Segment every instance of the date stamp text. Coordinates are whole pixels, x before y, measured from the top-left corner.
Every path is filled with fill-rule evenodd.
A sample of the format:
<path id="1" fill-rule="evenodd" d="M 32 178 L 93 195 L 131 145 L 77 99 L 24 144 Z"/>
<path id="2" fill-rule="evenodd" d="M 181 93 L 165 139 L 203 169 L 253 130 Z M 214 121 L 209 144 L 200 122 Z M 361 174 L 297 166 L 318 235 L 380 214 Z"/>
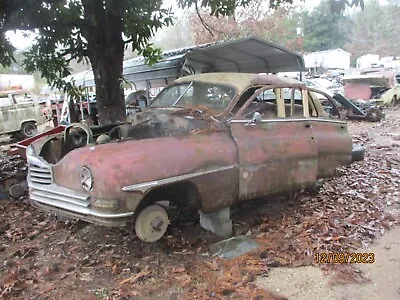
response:
<path id="1" fill-rule="evenodd" d="M 324 252 L 320 253 L 315 253 L 315 262 L 318 264 L 327 264 L 331 263 L 342 264 L 346 264 L 350 263 L 351 264 L 356 263 L 360 264 L 362 263 L 367 264 L 371 264 L 375 262 L 375 254 L 371 252 L 367 253 L 367 252 L 363 253 L 339 252 Z"/>

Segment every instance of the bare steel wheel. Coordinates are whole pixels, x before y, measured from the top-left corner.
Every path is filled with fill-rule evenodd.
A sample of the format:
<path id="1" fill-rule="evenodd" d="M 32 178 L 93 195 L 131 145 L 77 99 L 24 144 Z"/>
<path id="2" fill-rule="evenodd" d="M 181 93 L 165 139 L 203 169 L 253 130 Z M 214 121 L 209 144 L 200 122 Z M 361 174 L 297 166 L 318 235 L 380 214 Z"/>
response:
<path id="1" fill-rule="evenodd" d="M 165 233 L 169 223 L 168 216 L 167 212 L 159 205 L 150 205 L 143 209 L 139 214 L 136 219 L 135 224 L 135 231 L 139 239 L 148 242 L 154 242 L 160 239 Z"/>
<path id="2" fill-rule="evenodd" d="M 35 123 L 33 122 L 26 122 L 21 125 L 21 130 L 20 132 L 23 139 L 24 137 L 24 139 L 32 137 L 37 134 L 37 128 Z"/>

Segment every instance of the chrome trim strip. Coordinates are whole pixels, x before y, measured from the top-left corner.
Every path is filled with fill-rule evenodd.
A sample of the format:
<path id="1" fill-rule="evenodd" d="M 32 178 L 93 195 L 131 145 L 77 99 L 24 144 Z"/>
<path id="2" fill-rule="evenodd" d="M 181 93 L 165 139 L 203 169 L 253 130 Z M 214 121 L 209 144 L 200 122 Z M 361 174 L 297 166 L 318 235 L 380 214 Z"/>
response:
<path id="1" fill-rule="evenodd" d="M 43 158 L 30 155 L 27 156 L 28 166 L 28 185 L 32 183 L 36 183 L 41 185 L 44 186 L 48 186 L 52 184 L 53 182 L 53 176 L 52 165 L 48 164 Z"/>
<path id="2" fill-rule="evenodd" d="M 61 209 L 61 212 L 66 211 L 88 216 L 103 218 L 120 218 L 132 216 L 134 212 L 120 213 L 116 214 L 108 213 L 103 213 L 94 211 L 90 209 L 90 203 L 89 196 L 85 196 L 74 191 L 58 186 L 54 184 L 45 187 L 29 182 L 30 192 L 30 199 L 42 205 L 56 208 Z"/>
<path id="3" fill-rule="evenodd" d="M 41 172 L 33 170 L 33 168 L 31 167 L 29 167 L 29 170 L 32 171 L 36 172 L 32 174 L 32 172 L 30 174 L 31 177 L 35 177 L 40 178 L 47 179 L 51 181 L 51 175 L 49 171 L 47 172 Z"/>
<path id="4" fill-rule="evenodd" d="M 44 173 L 45 173 L 45 174 L 50 172 L 50 169 L 46 168 L 46 169 L 43 168 L 29 167 L 30 170 L 35 172 Z M 34 165 L 33 162 L 32 165 Z"/>
<path id="5" fill-rule="evenodd" d="M 69 211 L 60 209 L 59 208 L 43 204 L 41 204 L 33 200 L 32 199 L 31 204 L 41 210 L 60 215 L 65 216 L 69 218 L 73 218 L 100 225 L 105 226 L 125 226 L 127 223 L 127 219 L 129 218 L 98 218 L 96 217 L 83 215 Z"/>
<path id="6" fill-rule="evenodd" d="M 31 201 L 33 201 L 53 207 L 60 208 L 65 211 L 72 212 L 83 215 L 96 217 L 103 218 L 120 218 L 129 217 L 133 215 L 133 212 L 122 213 L 116 214 L 110 214 L 98 212 L 93 211 L 88 208 L 82 207 L 75 205 L 55 200 L 45 200 L 40 198 L 40 199 L 36 197 L 33 195 L 30 196 Z"/>
<path id="7" fill-rule="evenodd" d="M 28 155 L 27 158 L 28 165 L 30 163 L 31 163 L 40 167 L 41 168 L 51 170 L 51 165 L 50 165 L 41 159 L 41 158 L 33 156 Z"/>
<path id="8" fill-rule="evenodd" d="M 28 181 L 28 184 L 30 188 L 41 191 L 46 192 L 48 192 L 62 196 L 68 196 L 74 198 L 78 200 L 84 201 L 88 199 L 90 195 L 86 194 L 80 193 L 61 187 L 54 184 L 50 185 L 43 186 L 43 185 L 33 183 Z"/>
<path id="9" fill-rule="evenodd" d="M 30 173 L 30 181 L 37 183 L 40 183 L 50 185 L 52 182 L 51 178 L 47 178 L 47 180 L 38 178 L 37 179 L 34 175 L 33 177 Z"/>
<path id="10" fill-rule="evenodd" d="M 88 201 L 82 201 L 71 198 L 67 196 L 63 196 L 51 193 L 52 192 L 46 192 L 33 189 L 31 189 L 31 196 L 38 197 L 42 198 L 40 199 L 45 199 L 61 201 L 63 202 L 72 204 L 84 207 L 88 207 L 91 203 Z M 37 201 L 41 202 L 38 200 L 37 200 Z"/>
<path id="11" fill-rule="evenodd" d="M 308 121 L 325 122 L 330 123 L 347 124 L 346 122 L 342 121 L 328 119 L 308 118 L 291 119 L 287 118 L 289 119 L 281 119 L 261 120 L 261 123 L 273 123 L 278 122 L 276 123 L 283 122 L 301 122 Z M 231 120 L 230 123 L 247 123 L 252 120 Z"/>
<path id="12" fill-rule="evenodd" d="M 148 182 L 137 184 L 122 187 L 122 191 L 127 192 L 133 192 L 131 191 L 145 193 L 146 191 L 152 187 L 165 185 L 168 184 L 188 179 L 195 177 L 217 172 L 223 171 L 235 168 L 237 166 L 235 165 L 230 165 L 228 166 L 220 167 L 208 170 L 200 171 L 188 174 L 176 176 Z"/>

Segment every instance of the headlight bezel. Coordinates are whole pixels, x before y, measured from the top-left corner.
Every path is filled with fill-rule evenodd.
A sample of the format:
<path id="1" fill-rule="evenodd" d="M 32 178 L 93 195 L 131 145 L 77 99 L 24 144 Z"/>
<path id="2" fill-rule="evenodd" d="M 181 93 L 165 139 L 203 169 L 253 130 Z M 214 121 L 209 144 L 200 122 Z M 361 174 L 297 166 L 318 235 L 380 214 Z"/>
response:
<path id="1" fill-rule="evenodd" d="M 30 156 L 35 156 L 35 150 L 33 146 L 34 145 L 29 145 L 25 150 L 25 151 L 27 157 Z"/>
<path id="2" fill-rule="evenodd" d="M 80 175 L 80 182 L 83 189 L 87 192 L 89 192 L 93 190 L 93 186 L 94 182 L 93 176 L 91 170 L 86 166 L 82 166 L 80 170 L 79 177 Z"/>

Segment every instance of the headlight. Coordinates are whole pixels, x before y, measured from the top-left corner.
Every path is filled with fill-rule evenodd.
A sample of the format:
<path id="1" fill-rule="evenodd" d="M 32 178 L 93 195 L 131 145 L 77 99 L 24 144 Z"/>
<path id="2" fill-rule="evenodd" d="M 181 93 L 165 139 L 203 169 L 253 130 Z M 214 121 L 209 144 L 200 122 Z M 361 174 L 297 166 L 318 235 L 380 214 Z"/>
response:
<path id="1" fill-rule="evenodd" d="M 91 172 L 89 168 L 84 166 L 84 167 L 81 168 L 80 173 L 80 181 L 82 186 L 85 191 L 91 191 L 93 187 L 93 178 Z"/>
<path id="2" fill-rule="evenodd" d="M 29 145 L 26 149 L 26 156 L 33 156 L 35 155 L 35 151 L 33 146 L 31 145 Z"/>

